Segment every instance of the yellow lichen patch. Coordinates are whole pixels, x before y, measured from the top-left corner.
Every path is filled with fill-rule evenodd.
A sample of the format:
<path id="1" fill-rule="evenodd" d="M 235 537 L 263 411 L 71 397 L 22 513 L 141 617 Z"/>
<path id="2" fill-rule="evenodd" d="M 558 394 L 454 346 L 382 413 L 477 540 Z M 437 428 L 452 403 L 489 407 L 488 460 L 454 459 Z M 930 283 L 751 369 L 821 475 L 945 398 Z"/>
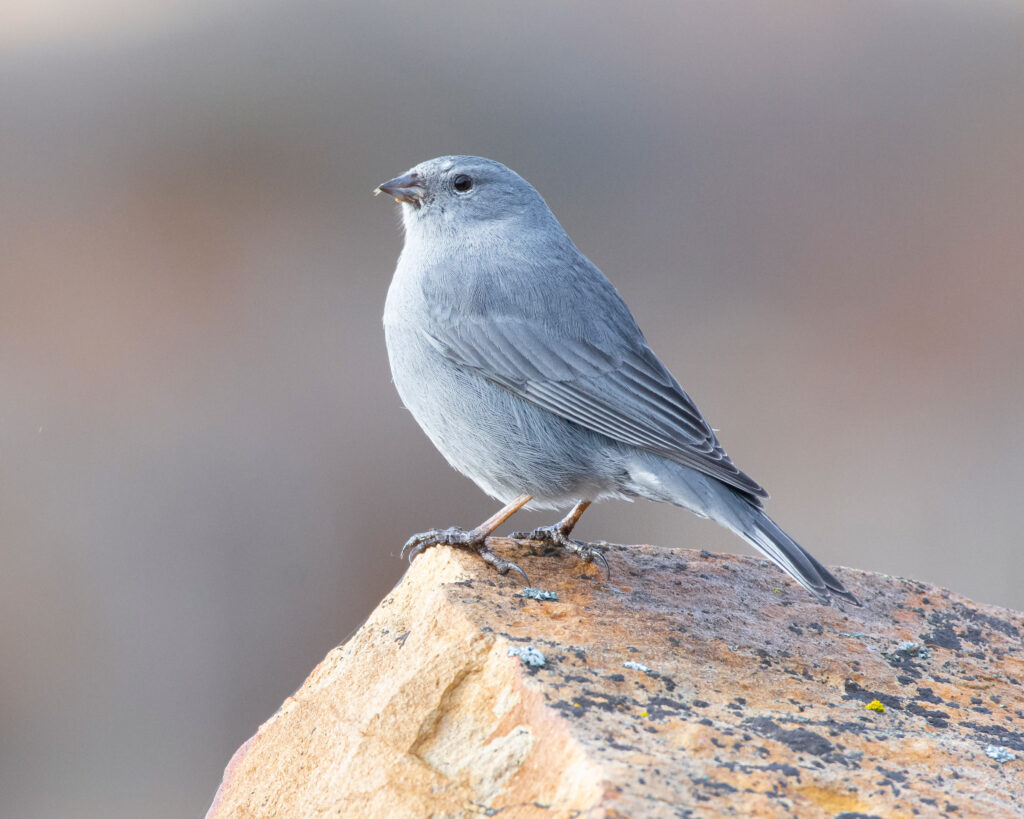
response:
<path id="1" fill-rule="evenodd" d="M 884 713 L 886 709 L 883 703 L 882 703 L 877 699 L 875 699 L 865 705 L 865 709 L 878 712 L 880 713 Z"/>

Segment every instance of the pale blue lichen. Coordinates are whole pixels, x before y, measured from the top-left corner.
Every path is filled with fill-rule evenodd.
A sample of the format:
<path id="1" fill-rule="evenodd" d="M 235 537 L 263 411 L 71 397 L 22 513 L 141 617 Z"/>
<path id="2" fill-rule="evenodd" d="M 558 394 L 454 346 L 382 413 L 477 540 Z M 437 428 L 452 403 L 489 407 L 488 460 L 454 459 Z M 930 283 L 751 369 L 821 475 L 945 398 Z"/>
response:
<path id="1" fill-rule="evenodd" d="M 896 647 L 896 652 L 916 656 L 921 659 L 928 659 L 930 656 L 930 650 L 920 642 L 912 641 L 903 641 Z"/>
<path id="2" fill-rule="evenodd" d="M 1017 754 L 1007 748 L 990 744 L 985 749 L 985 754 L 989 757 L 1000 763 L 1005 763 L 1017 759 Z"/>
<path id="3" fill-rule="evenodd" d="M 544 666 L 546 661 L 544 654 L 538 649 L 530 644 L 525 646 L 513 646 L 508 648 L 507 656 L 517 656 L 524 663 L 531 666 L 536 667 Z"/>
<path id="4" fill-rule="evenodd" d="M 541 601 L 558 601 L 558 593 L 533 587 L 524 587 L 518 595 L 521 597 Z"/>

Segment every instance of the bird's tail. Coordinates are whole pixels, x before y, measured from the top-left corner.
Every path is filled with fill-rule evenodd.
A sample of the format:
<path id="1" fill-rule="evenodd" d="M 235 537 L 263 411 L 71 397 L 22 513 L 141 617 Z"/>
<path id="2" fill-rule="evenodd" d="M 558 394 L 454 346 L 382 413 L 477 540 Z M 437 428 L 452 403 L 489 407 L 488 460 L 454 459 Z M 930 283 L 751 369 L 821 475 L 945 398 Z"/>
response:
<path id="1" fill-rule="evenodd" d="M 689 509 L 702 516 L 710 518 L 738 534 L 770 559 L 822 602 L 828 603 L 833 594 L 859 606 L 859 602 L 832 573 L 781 529 L 760 507 L 758 501 L 714 478 L 673 462 L 648 456 L 643 459 L 635 459 L 626 465 L 631 482 L 625 487 L 628 493 L 658 501 L 666 501 Z"/>
<path id="2" fill-rule="evenodd" d="M 859 606 L 860 602 L 834 575 L 779 527 L 764 511 L 748 503 L 742 498 L 737 498 L 738 503 L 746 507 L 737 509 L 736 519 L 740 526 L 735 526 L 730 522 L 722 521 L 769 558 L 823 603 L 828 603 L 832 594 Z"/>

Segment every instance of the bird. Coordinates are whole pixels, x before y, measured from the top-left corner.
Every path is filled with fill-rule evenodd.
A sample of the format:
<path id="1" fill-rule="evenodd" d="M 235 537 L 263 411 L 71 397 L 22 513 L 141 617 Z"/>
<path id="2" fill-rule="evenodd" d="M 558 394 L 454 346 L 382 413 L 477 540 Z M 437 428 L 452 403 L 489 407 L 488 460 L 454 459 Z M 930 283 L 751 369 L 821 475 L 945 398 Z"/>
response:
<path id="1" fill-rule="evenodd" d="M 607 561 L 598 547 L 569 537 L 580 516 L 594 502 L 610 499 L 642 499 L 673 504 L 724 525 L 766 556 L 823 604 L 838 598 L 860 606 L 858 599 L 825 567 L 778 526 L 762 508 L 767 492 L 734 464 L 694 402 L 652 350 L 627 305 L 608 278 L 577 248 L 536 189 L 516 172 L 493 159 L 454 154 L 425 161 L 374 189 L 399 203 L 405 240 L 386 297 L 383 321 L 390 368 L 400 399 L 447 462 L 504 507 L 477 527 L 434 529 L 410 537 L 401 552 L 410 559 L 439 543 L 471 549 L 501 574 L 522 568 L 490 550 L 486 539 L 520 508 L 570 510 L 558 523 L 510 535 L 562 548 L 588 562 Z"/>

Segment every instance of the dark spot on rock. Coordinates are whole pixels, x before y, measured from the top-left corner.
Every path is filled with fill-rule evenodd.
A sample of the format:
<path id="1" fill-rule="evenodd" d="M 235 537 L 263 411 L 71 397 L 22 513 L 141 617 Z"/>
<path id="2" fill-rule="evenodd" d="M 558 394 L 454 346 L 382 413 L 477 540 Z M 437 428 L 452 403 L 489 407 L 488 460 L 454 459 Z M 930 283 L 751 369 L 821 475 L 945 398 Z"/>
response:
<path id="1" fill-rule="evenodd" d="M 975 645 L 983 645 L 988 643 L 980 629 L 970 627 L 965 630 L 962 636 L 967 641 Z"/>
<path id="2" fill-rule="evenodd" d="M 879 765 L 874 768 L 888 778 L 896 782 L 904 783 L 907 779 L 906 774 L 898 771 L 891 771 Z"/>
<path id="3" fill-rule="evenodd" d="M 958 652 L 961 648 L 961 643 L 953 628 L 947 625 L 943 625 L 935 628 L 929 633 L 920 635 L 921 641 L 928 645 L 932 645 Z"/>
<path id="4" fill-rule="evenodd" d="M 691 780 L 696 785 L 712 790 L 718 794 L 727 794 L 737 792 L 736 788 L 728 783 L 712 780 L 708 777 L 698 777 Z"/>
<path id="5" fill-rule="evenodd" d="M 646 709 L 650 713 L 652 718 L 660 719 L 665 717 L 683 713 L 689 713 L 690 709 L 686 704 L 664 697 L 652 697 L 646 704 Z"/>
<path id="6" fill-rule="evenodd" d="M 902 702 L 899 697 L 876 691 L 869 691 L 863 688 L 855 681 L 847 679 L 844 683 L 845 694 L 843 700 L 852 700 L 867 703 L 877 700 L 887 708 L 898 710 L 902 709 Z"/>
<path id="7" fill-rule="evenodd" d="M 799 779 L 800 773 L 798 768 L 790 764 L 780 763 L 771 763 L 765 766 L 755 766 L 761 769 L 782 773 L 785 777 L 795 777 Z"/>
<path id="8" fill-rule="evenodd" d="M 934 704 L 942 704 L 944 701 L 933 693 L 932 689 L 923 687 L 917 687 L 917 699 Z"/>
<path id="9" fill-rule="evenodd" d="M 833 745 L 824 737 L 804 728 L 786 729 L 780 726 L 768 717 L 758 717 L 744 721 L 744 725 L 750 728 L 755 733 L 766 738 L 781 742 L 795 752 L 822 756 L 829 753 L 833 750 Z"/>
<path id="10" fill-rule="evenodd" d="M 986 626 L 1011 638 L 1020 638 L 1020 633 L 1018 627 L 998 617 L 980 612 L 973 608 L 960 603 L 954 603 L 952 607 L 963 619 Z"/>
<path id="11" fill-rule="evenodd" d="M 620 707 L 626 707 L 637 703 L 624 696 L 608 694 L 601 692 L 596 692 L 589 689 L 583 689 L 581 696 L 577 697 L 575 701 L 585 708 L 590 707 L 596 707 L 607 712 L 614 712 Z"/>
<path id="12" fill-rule="evenodd" d="M 906 678 L 908 682 L 918 680 L 922 677 L 923 670 L 917 659 L 917 655 L 902 651 L 894 651 L 885 655 L 885 658 L 891 666 L 903 672 L 899 679 L 902 684 L 908 684 L 902 681 Z"/>
<path id="13" fill-rule="evenodd" d="M 578 718 L 583 717 L 587 708 L 583 703 L 577 702 L 569 702 L 560 700 L 551 704 L 553 708 L 563 713 L 563 715 Z"/>
<path id="14" fill-rule="evenodd" d="M 1001 725 L 984 725 L 968 721 L 957 723 L 962 727 L 967 728 L 976 733 L 975 740 L 986 743 L 998 740 L 994 743 L 1017 751 L 1024 752 L 1024 733 L 1013 731 Z"/>
<path id="15" fill-rule="evenodd" d="M 631 751 L 638 751 L 639 749 L 635 746 L 624 743 L 616 742 L 610 734 L 606 739 L 606 741 L 610 747 L 616 750 Z"/>
<path id="16" fill-rule="evenodd" d="M 907 704 L 906 710 L 910 713 L 923 717 L 927 720 L 930 725 L 937 728 L 947 728 L 949 716 L 947 713 L 940 711 L 927 709 L 915 702 Z"/>

